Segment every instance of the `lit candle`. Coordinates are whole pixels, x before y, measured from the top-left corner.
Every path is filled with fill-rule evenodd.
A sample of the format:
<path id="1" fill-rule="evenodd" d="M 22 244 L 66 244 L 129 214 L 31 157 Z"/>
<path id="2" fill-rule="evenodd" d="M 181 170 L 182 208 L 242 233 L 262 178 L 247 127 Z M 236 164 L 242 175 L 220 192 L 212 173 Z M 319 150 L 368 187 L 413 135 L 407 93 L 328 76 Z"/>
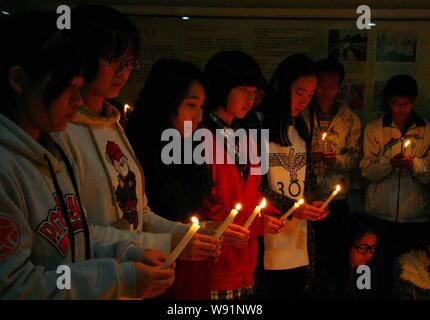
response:
<path id="1" fill-rule="evenodd" d="M 304 203 L 304 199 L 300 199 L 279 219 L 281 220 L 285 220 L 297 209 Z"/>
<path id="2" fill-rule="evenodd" d="M 227 217 L 224 221 L 218 228 L 214 236 L 216 239 L 220 239 L 220 238 L 229 225 L 233 220 L 238 213 L 238 212 L 241 208 L 241 204 L 237 204 L 231 211 Z"/>
<path id="3" fill-rule="evenodd" d="M 404 142 L 402 152 L 404 156 L 407 156 L 407 148 L 410 144 L 410 140 L 409 139 Z"/>
<path id="4" fill-rule="evenodd" d="M 252 213 L 248 218 L 244 225 L 242 226 L 246 229 L 248 229 L 249 228 L 256 217 L 258 214 L 259 216 L 261 211 L 266 205 L 266 200 L 264 197 L 262 201 L 259 205 L 257 205 Z"/>
<path id="5" fill-rule="evenodd" d="M 326 139 L 327 134 L 325 131 L 322 135 L 322 152 L 327 152 L 327 143 L 325 139 Z"/>
<path id="6" fill-rule="evenodd" d="M 132 107 L 128 104 L 126 104 L 124 105 L 123 116 L 124 122 L 125 124 L 128 120 L 129 113 L 132 111 Z"/>
<path id="7" fill-rule="evenodd" d="M 320 208 L 323 209 L 325 209 L 328 205 L 339 192 L 341 190 L 341 186 L 339 185 L 337 185 L 335 189 L 332 193 L 323 204 Z"/>
<path id="8" fill-rule="evenodd" d="M 171 265 L 177 258 L 182 252 L 195 234 L 199 229 L 200 228 L 199 224 L 199 220 L 195 217 L 192 217 L 191 220 L 192 220 L 192 224 L 188 231 L 175 248 L 171 253 L 168 258 L 164 263 L 162 267 L 164 269 L 168 269 Z"/>

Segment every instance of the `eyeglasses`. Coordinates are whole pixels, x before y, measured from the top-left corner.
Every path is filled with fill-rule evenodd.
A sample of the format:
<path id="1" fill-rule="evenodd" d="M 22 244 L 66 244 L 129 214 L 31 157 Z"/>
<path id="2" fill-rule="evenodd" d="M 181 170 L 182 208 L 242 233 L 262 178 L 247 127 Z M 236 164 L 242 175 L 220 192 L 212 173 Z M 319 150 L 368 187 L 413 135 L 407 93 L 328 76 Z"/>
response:
<path id="1" fill-rule="evenodd" d="M 137 70 L 142 68 L 142 65 L 140 61 L 136 59 L 130 59 L 128 60 L 124 58 L 119 57 L 115 57 L 113 58 L 105 58 L 109 63 L 110 67 L 115 70 L 118 71 L 122 70 L 124 67 L 131 71 L 132 70 Z"/>
<path id="2" fill-rule="evenodd" d="M 375 253 L 376 249 L 376 244 L 371 246 L 365 245 L 357 245 L 353 244 L 353 246 L 357 251 L 359 253 L 363 255 L 367 253 L 368 252 Z"/>

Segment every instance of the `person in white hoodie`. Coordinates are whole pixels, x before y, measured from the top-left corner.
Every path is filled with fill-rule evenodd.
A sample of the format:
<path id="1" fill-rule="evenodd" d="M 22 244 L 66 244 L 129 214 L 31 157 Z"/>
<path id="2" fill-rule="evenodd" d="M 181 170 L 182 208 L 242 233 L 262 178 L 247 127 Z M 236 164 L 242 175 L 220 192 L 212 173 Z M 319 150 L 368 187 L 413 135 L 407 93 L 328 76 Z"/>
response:
<path id="1" fill-rule="evenodd" d="M 364 139 L 364 157 L 360 163 L 361 174 L 370 181 L 367 191 L 365 205 L 366 211 L 377 218 L 381 226 L 382 234 L 385 239 L 386 254 L 384 260 L 386 273 L 391 278 L 394 257 L 400 255 L 408 250 L 427 236 L 426 224 L 429 220 L 430 210 L 430 195 L 429 191 L 430 175 L 430 128 L 429 123 L 418 115 L 414 110 L 418 89 L 415 79 L 408 75 L 396 75 L 387 82 L 384 91 L 385 102 L 389 108 L 387 113 L 382 117 L 368 124 L 365 130 Z M 391 286 L 391 279 L 387 279 L 384 290 L 389 291 Z"/>
<path id="2" fill-rule="evenodd" d="M 56 18 L 54 14 L 28 13 L 7 19 L 0 26 L 0 37 L 6 45 L 2 50 L 2 63 L 0 67 L 0 188 L 0 299 L 104 299 L 152 297 L 161 293 L 174 282 L 173 269 L 145 265 L 139 261 L 167 258 L 162 253 L 146 255 L 146 251 L 131 241 L 113 242 L 93 242 L 85 214 L 85 210 L 80 201 L 80 192 L 73 162 L 69 160 L 63 149 L 50 138 L 49 132 L 62 131 L 75 113 L 82 100 L 79 91 L 83 84 L 82 76 L 83 56 L 78 47 L 71 42 L 65 31 L 56 30 Z"/>
<path id="3" fill-rule="evenodd" d="M 140 45 L 138 31 L 128 18 L 113 8 L 96 5 L 80 5 L 72 12 L 73 18 L 72 36 L 85 54 L 87 68 L 84 77 L 86 83 L 82 91 L 84 102 L 65 131 L 55 138 L 72 156 L 77 165 L 83 204 L 87 207 L 89 223 L 97 238 L 103 241 L 111 241 L 131 239 L 137 241 L 142 247 L 156 249 L 168 254 L 174 248 L 188 230 L 189 225 L 164 219 L 150 210 L 145 192 L 145 178 L 141 167 L 120 123 L 120 112 L 106 99 L 116 99 L 125 85 L 131 73 L 138 65 L 137 57 Z M 216 253 L 220 242 L 213 237 L 198 232 L 180 256 L 181 259 L 200 260 Z"/>

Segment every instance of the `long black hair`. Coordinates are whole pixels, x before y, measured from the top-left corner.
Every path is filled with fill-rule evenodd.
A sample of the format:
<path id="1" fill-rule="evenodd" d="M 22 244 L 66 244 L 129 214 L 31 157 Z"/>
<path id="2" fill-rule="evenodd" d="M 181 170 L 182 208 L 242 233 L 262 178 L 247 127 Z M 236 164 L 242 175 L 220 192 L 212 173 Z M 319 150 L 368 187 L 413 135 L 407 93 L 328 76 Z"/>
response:
<path id="1" fill-rule="evenodd" d="M 51 13 L 33 12 L 10 17 L 2 21 L 0 27 L 0 38 L 3 44 L 1 51 L 0 76 L 0 113 L 15 121 L 19 118 L 21 111 L 19 107 L 23 97 L 11 85 L 9 81 L 9 71 L 12 66 L 21 66 L 30 80 L 29 88 L 46 79 L 43 91 L 43 102 L 47 107 L 64 92 L 72 79 L 83 72 L 84 64 L 83 54 L 79 47 L 72 41 L 68 30 L 57 30 L 56 25 L 56 15 Z"/>
<path id="2" fill-rule="evenodd" d="M 191 63 L 172 59 L 163 59 L 156 62 L 151 69 L 144 86 L 135 104 L 135 109 L 131 115 L 126 127 L 126 133 L 144 170 L 146 182 L 146 189 L 150 207 L 163 216 L 172 220 L 184 220 L 194 211 L 200 208 L 203 200 L 210 192 L 212 185 L 211 173 L 207 164 L 164 164 L 161 159 L 161 151 L 168 142 L 161 142 L 161 135 L 164 130 L 173 128 L 172 118 L 176 116 L 181 103 L 186 96 L 191 85 L 196 82 L 200 83 L 207 92 L 207 82 L 203 72 Z M 182 138 L 182 147 L 185 140 Z"/>
<path id="3" fill-rule="evenodd" d="M 287 132 L 287 126 L 293 123 L 302 139 L 307 142 L 310 141 L 309 134 L 303 117 L 299 115 L 293 119 L 291 112 L 291 88 L 294 82 L 301 77 L 306 76 L 316 76 L 313 62 L 310 58 L 303 54 L 295 54 L 288 57 L 281 62 L 275 70 L 269 83 L 269 88 L 263 103 L 264 116 L 265 120 L 265 125 L 270 131 L 270 140 L 281 145 L 289 145 L 290 143 Z"/>
<path id="4" fill-rule="evenodd" d="M 266 95 L 262 103 L 262 108 L 264 116 L 264 127 L 270 130 L 269 140 L 283 146 L 290 146 L 291 144 L 288 134 L 288 126 L 293 124 L 301 138 L 306 142 L 306 163 L 305 194 L 308 199 L 312 199 L 315 192 L 316 181 L 316 177 L 312 169 L 312 158 L 311 154 L 312 144 L 313 119 L 311 117 L 311 127 L 309 131 L 304 119 L 301 114 L 293 118 L 291 114 L 291 88 L 294 82 L 301 77 L 306 76 L 316 76 L 314 62 L 310 58 L 303 54 L 295 54 L 288 57 L 281 62 L 275 70 L 269 83 L 269 87 Z"/>

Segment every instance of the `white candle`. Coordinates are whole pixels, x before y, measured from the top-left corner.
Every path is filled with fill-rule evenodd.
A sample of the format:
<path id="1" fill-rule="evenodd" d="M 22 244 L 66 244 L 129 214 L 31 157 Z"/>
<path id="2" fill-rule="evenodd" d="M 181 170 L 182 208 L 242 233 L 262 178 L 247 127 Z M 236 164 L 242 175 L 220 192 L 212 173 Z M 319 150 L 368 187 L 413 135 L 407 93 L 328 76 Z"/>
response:
<path id="1" fill-rule="evenodd" d="M 283 216 L 281 216 L 280 220 L 285 220 L 297 209 L 304 203 L 304 199 L 301 199 L 295 203 Z"/>
<path id="2" fill-rule="evenodd" d="M 241 208 L 241 204 L 237 204 L 231 211 L 227 217 L 224 221 L 218 228 L 214 236 L 216 239 L 220 239 L 220 238 L 229 225 L 233 220 L 238 213 L 238 212 Z"/>
<path id="3" fill-rule="evenodd" d="M 262 201 L 259 205 L 257 205 L 252 213 L 248 218 L 244 225 L 242 226 L 246 229 L 248 229 L 249 228 L 256 217 L 258 215 L 259 215 L 263 207 L 264 208 L 266 205 L 266 200 L 264 197 Z"/>
<path id="4" fill-rule="evenodd" d="M 200 228 L 199 224 L 199 220 L 195 217 L 192 217 L 191 220 L 192 220 L 192 224 L 188 231 L 175 248 L 171 253 L 168 258 L 164 263 L 162 267 L 164 269 L 168 269 L 171 265 L 177 258 L 182 252 L 195 234 L 199 229 Z"/>
<path id="5" fill-rule="evenodd" d="M 325 209 L 328 205 L 339 192 L 341 189 L 340 185 L 337 185 L 336 188 L 323 204 L 320 208 L 323 209 Z"/>

